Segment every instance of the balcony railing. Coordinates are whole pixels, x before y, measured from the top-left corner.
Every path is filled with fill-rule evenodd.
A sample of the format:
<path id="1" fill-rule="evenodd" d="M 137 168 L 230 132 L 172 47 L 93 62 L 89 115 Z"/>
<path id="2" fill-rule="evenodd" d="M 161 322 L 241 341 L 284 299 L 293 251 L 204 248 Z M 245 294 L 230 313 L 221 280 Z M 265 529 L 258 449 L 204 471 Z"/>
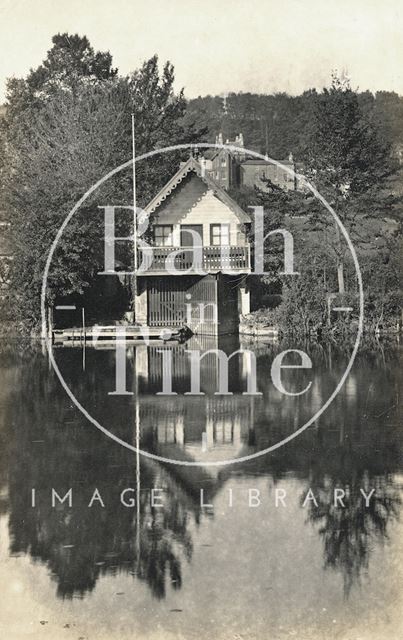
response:
<path id="1" fill-rule="evenodd" d="M 178 272 L 196 273 L 200 271 L 212 273 L 221 271 L 225 272 L 250 271 L 250 246 L 205 246 L 200 249 L 187 247 L 153 247 L 139 248 L 138 261 L 139 274 L 148 274 Z"/>

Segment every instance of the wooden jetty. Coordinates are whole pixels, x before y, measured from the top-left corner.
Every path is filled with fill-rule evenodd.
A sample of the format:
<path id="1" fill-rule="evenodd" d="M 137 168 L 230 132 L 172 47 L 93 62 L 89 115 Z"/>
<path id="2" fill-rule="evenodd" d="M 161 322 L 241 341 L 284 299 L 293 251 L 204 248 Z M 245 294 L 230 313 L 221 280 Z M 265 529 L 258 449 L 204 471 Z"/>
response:
<path id="1" fill-rule="evenodd" d="M 174 342 L 179 343 L 189 338 L 192 333 L 187 326 L 170 328 L 152 327 L 141 325 L 109 325 L 105 326 L 97 325 L 89 327 L 80 327 L 60 329 L 53 329 L 52 334 L 52 340 L 55 345 L 71 346 L 82 345 L 92 346 L 100 348 L 121 343 L 133 345 L 138 344 L 151 344 L 155 346 L 163 345 L 168 342 Z"/>

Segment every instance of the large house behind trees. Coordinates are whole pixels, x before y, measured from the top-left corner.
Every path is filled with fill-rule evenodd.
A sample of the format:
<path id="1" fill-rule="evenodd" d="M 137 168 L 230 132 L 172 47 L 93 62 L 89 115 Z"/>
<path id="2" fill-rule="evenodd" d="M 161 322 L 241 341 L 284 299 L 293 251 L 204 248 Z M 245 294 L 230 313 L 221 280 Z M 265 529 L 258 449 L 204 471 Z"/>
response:
<path id="1" fill-rule="evenodd" d="M 207 175 L 213 179 L 218 184 L 225 189 L 229 189 L 235 186 L 239 186 L 240 174 L 240 165 L 246 159 L 246 155 L 242 150 L 228 149 L 231 144 L 239 149 L 243 149 L 244 145 L 243 135 L 241 134 L 237 135 L 234 141 L 226 140 L 225 146 L 221 148 L 216 148 L 206 149 L 203 154 L 203 159 L 205 163 L 205 168 Z M 216 144 L 223 145 L 223 137 L 221 133 L 216 137 Z"/>
<path id="2" fill-rule="evenodd" d="M 171 327 L 187 325 L 195 332 L 216 335 L 238 331 L 239 315 L 249 313 L 249 293 L 247 277 L 251 270 L 250 246 L 248 236 L 252 221 L 250 216 L 242 210 L 226 191 L 207 174 L 204 164 L 191 156 L 145 208 L 152 222 L 152 249 L 144 248 L 139 250 L 140 263 L 149 263 L 143 274 L 138 276 L 138 289 L 135 306 L 136 322 L 153 327 Z"/>
<path id="3" fill-rule="evenodd" d="M 296 175 L 296 168 L 292 153 L 290 153 L 288 159 L 281 160 L 281 164 L 291 169 L 293 173 L 290 173 L 281 167 L 267 160 L 255 158 L 248 159 L 241 163 L 240 168 L 240 175 L 239 182 L 240 186 L 257 187 L 262 191 L 267 192 L 271 190 L 273 185 L 287 191 L 294 191 L 300 188 Z"/>
<path id="4" fill-rule="evenodd" d="M 205 164 L 206 173 L 222 187 L 226 189 L 244 187 L 256 187 L 265 192 L 270 192 L 274 186 L 289 191 L 298 190 L 302 188 L 296 177 L 297 168 L 292 153 L 285 159 L 278 162 L 291 170 L 291 173 L 265 158 L 247 158 L 247 154 L 243 151 L 244 147 L 244 141 L 242 133 L 236 136 L 234 141 L 227 139 L 224 145 L 222 133 L 216 135 L 216 144 L 224 146 L 220 148 L 211 148 L 202 153 Z"/>

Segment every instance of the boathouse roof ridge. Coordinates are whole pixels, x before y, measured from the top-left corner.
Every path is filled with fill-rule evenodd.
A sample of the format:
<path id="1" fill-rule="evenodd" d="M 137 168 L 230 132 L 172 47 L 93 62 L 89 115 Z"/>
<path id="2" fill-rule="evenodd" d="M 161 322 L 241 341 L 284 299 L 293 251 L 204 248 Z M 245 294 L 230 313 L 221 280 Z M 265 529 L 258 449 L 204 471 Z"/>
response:
<path id="1" fill-rule="evenodd" d="M 155 212 L 166 199 L 182 182 L 190 173 L 194 173 L 213 191 L 215 195 L 235 213 L 241 223 L 251 223 L 252 219 L 228 194 L 225 190 L 221 187 L 210 177 L 204 173 L 202 166 L 194 157 L 190 157 L 171 178 L 155 197 L 153 198 L 145 208 L 146 213 L 150 214 Z"/>

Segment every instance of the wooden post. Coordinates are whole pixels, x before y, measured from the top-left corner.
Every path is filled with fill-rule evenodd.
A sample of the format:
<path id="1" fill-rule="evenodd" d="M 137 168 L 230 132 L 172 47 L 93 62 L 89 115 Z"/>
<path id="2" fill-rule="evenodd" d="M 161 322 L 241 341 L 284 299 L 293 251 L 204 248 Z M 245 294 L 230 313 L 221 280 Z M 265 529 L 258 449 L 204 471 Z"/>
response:
<path id="1" fill-rule="evenodd" d="M 82 307 L 82 338 L 83 346 L 82 361 L 82 365 L 83 371 L 85 371 L 86 365 L 86 334 L 85 313 L 85 309 L 86 308 Z"/>
<path id="2" fill-rule="evenodd" d="M 136 173 L 135 152 L 136 154 L 135 145 L 135 136 L 134 115 L 133 112 L 131 116 L 132 130 L 132 161 L 133 163 L 132 168 L 133 202 L 133 240 L 134 262 L 134 272 L 132 280 L 132 284 L 133 306 L 132 310 L 133 312 L 134 324 L 137 324 L 136 309 L 136 303 L 138 292 L 137 271 L 138 267 L 137 252 L 137 211 L 136 188 Z"/>
<path id="3" fill-rule="evenodd" d="M 327 304 L 327 312 L 328 310 L 327 317 L 327 324 L 330 329 L 331 325 L 331 295 L 328 295 Z"/>
<path id="4" fill-rule="evenodd" d="M 85 316 L 85 309 L 86 308 L 82 307 L 82 322 L 83 338 L 84 346 L 86 342 L 86 333 Z"/>
<path id="5" fill-rule="evenodd" d="M 53 335 L 53 310 L 51 306 L 48 306 L 48 338 L 52 343 Z"/>
<path id="6" fill-rule="evenodd" d="M 334 300 L 337 296 L 338 294 L 333 293 L 329 293 L 327 299 L 327 309 L 328 311 L 327 322 L 329 329 L 331 326 L 331 311 L 332 307 L 331 306 L 332 300 Z"/>

